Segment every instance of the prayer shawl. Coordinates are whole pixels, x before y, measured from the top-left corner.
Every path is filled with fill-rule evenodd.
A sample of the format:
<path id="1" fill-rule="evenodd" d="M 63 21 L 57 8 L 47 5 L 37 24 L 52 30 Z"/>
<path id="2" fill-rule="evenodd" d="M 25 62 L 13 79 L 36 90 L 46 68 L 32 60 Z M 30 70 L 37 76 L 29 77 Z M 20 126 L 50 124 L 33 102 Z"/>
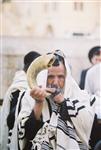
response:
<path id="1" fill-rule="evenodd" d="M 33 146 L 32 145 L 32 150 L 34 150 L 37 146 L 37 150 L 83 150 L 87 150 L 89 147 L 89 140 L 93 122 L 94 116 L 94 111 L 90 104 L 91 99 L 87 92 L 85 91 L 80 90 L 80 89 L 72 77 L 70 71 L 69 67 L 65 59 L 65 64 L 67 71 L 67 75 L 65 83 L 65 88 L 64 97 L 66 100 L 66 104 L 68 112 L 69 115 L 72 122 L 68 121 L 63 121 L 58 111 L 52 111 L 51 119 L 49 115 L 49 110 L 48 106 L 47 101 L 44 101 L 44 104 L 42 113 L 43 121 L 45 122 L 43 126 L 37 133 L 34 139 L 31 141 Z M 20 149 L 23 150 L 26 141 L 25 136 L 25 132 L 24 127 L 25 123 L 32 111 L 34 106 L 35 102 L 30 96 L 29 91 L 27 91 L 22 100 L 22 108 L 18 118 L 19 134 L 19 139 Z M 44 74 L 44 78 L 46 77 L 47 79 L 47 72 L 45 77 L 45 75 Z M 47 122 L 50 118 L 50 122 L 48 124 Z"/>
<path id="2" fill-rule="evenodd" d="M 4 98 L 3 105 L 1 109 L 1 124 L 2 122 L 1 127 L 1 138 L 0 142 L 1 150 L 7 150 L 8 136 L 8 132 L 7 121 L 7 117 L 9 113 L 10 106 L 10 102 L 12 97 L 11 98 L 11 93 L 19 89 L 20 91 L 25 90 L 29 87 L 28 86 L 25 72 L 23 71 L 17 71 L 14 78 L 12 83 L 7 92 Z M 12 140 L 15 140 L 17 143 L 16 135 L 15 138 Z M 17 147 L 16 149 L 14 148 L 11 150 L 17 150 Z M 15 134 L 17 132 L 17 128 L 15 132 L 14 130 Z"/>
<path id="3" fill-rule="evenodd" d="M 101 119 L 101 87 L 100 83 L 101 69 L 101 63 L 99 63 L 95 65 L 90 69 L 89 70 L 87 73 L 86 78 L 85 85 L 85 89 L 91 94 L 95 94 L 96 96 L 96 101 L 94 107 L 95 112 L 96 112 L 98 120 L 99 119 Z"/>

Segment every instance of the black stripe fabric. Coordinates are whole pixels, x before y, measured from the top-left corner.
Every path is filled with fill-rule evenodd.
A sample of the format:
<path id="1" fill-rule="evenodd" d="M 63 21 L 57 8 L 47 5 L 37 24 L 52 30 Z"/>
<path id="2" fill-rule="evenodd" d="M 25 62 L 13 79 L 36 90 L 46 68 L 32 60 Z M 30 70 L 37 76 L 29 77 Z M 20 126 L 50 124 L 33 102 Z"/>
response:
<path id="1" fill-rule="evenodd" d="M 58 127 L 57 128 L 61 130 L 64 134 L 75 140 L 76 140 L 75 137 L 75 135 L 74 128 L 73 128 L 68 125 L 67 124 L 67 123 L 59 118 L 58 122 L 59 120 L 58 125 Z"/>
<path id="2" fill-rule="evenodd" d="M 96 99 L 95 96 L 92 101 L 90 103 L 91 107 L 93 105 Z"/>

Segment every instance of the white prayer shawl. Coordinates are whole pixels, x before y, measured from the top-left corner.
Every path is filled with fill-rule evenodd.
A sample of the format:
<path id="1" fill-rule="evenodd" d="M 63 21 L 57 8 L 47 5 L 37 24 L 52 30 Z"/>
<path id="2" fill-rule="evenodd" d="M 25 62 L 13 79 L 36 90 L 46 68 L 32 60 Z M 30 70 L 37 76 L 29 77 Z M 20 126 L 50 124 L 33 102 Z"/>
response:
<path id="1" fill-rule="evenodd" d="M 94 65 L 92 68 L 87 71 L 86 79 L 85 84 L 85 88 L 87 91 L 88 92 L 91 94 L 92 94 L 96 95 L 96 99 L 94 107 L 95 112 L 96 112 L 98 120 L 99 119 L 101 119 L 101 86 L 100 82 L 101 78 L 100 80 L 101 76 L 101 63 L 97 63 L 99 64 Z"/>
<path id="2" fill-rule="evenodd" d="M 62 121 L 60 118 L 59 113 L 56 114 L 53 112 L 50 119 L 50 123 L 49 124 L 46 122 L 43 127 L 39 130 L 36 136 L 33 140 L 32 143 L 33 143 L 33 147 L 37 145 L 38 145 L 38 150 L 52 149 L 55 150 L 75 150 L 73 149 L 78 150 L 82 149 L 83 150 L 87 150 L 89 146 L 88 142 L 89 140 L 93 122 L 94 116 L 94 112 L 91 106 L 90 105 L 90 96 L 84 91 L 80 90 L 80 89 L 74 80 L 71 76 L 70 69 L 65 59 L 65 63 L 67 71 L 67 75 L 65 83 L 65 88 L 64 97 L 65 97 L 68 110 L 68 112 L 72 121 L 72 123 L 68 121 Z M 25 123 L 33 109 L 35 102 L 29 95 L 29 90 L 25 95 L 22 100 L 22 108 L 18 118 L 19 131 L 23 133 L 23 134 L 21 137 L 19 134 L 19 141 L 21 150 L 23 150 L 25 144 L 24 133 L 24 127 L 22 130 L 22 125 L 23 127 Z M 44 101 L 44 105 L 42 114 L 43 116 L 43 120 L 46 121 L 49 119 L 49 111 L 48 106 L 46 101 Z M 50 143 L 49 136 L 55 135 L 56 139 L 56 142 Z M 80 101 L 76 103 L 73 103 L 73 101 L 76 102 L 76 100 Z M 44 140 L 39 140 L 41 137 L 42 135 L 43 139 Z M 45 75 L 44 74 L 44 78 L 46 77 L 47 79 L 47 72 L 45 77 Z M 46 134 L 44 134 L 44 132 L 46 129 Z M 41 135 L 41 136 L 38 135 L 42 134 Z M 51 126 L 51 130 L 50 128 Z M 80 145 L 81 143 L 81 147 Z M 83 149 L 82 147 L 83 145 Z"/>
<path id="3" fill-rule="evenodd" d="M 18 115 L 19 111 L 18 113 L 20 103 L 21 101 L 22 95 L 24 95 L 25 91 L 26 90 L 22 90 L 20 93 L 17 104 L 15 114 L 15 119 L 14 126 L 12 132 L 12 136 L 10 138 L 11 142 L 8 147 L 11 149 L 9 150 L 18 150 L 18 132 L 17 119 Z"/>
<path id="4" fill-rule="evenodd" d="M 0 144 L 1 150 L 7 150 L 8 136 L 8 132 L 7 121 L 7 117 L 9 113 L 10 108 L 11 94 L 13 92 L 17 90 L 18 89 L 21 91 L 25 89 L 25 91 L 28 87 L 26 75 L 24 71 L 17 71 L 14 78 L 12 83 L 7 92 L 4 98 L 2 107 L 1 108 L 1 137 Z M 14 150 L 18 150 L 16 149 L 11 149 Z"/>

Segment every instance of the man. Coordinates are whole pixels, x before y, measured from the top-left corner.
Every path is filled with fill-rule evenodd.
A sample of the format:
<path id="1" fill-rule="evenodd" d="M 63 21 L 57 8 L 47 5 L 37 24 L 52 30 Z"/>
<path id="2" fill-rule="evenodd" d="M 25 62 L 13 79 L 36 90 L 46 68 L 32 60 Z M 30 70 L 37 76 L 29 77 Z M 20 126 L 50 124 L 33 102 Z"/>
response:
<path id="1" fill-rule="evenodd" d="M 71 76 L 69 67 L 66 61 L 66 59 L 63 53 L 59 50 L 58 50 L 53 53 L 56 57 L 56 61 L 52 64 L 54 65 L 48 69 L 46 81 L 47 81 L 46 88 L 43 88 L 43 86 L 36 86 L 32 89 L 26 92 L 22 100 L 22 106 L 21 111 L 18 117 L 19 135 L 19 139 L 20 149 L 27 150 L 46 150 L 44 149 L 51 150 L 49 149 L 57 150 L 66 149 L 71 150 L 75 149 L 78 150 L 83 149 L 81 150 L 86 150 L 90 147 L 88 143 L 93 122 L 94 114 L 89 102 L 90 97 L 88 96 L 86 92 L 82 92 L 76 83 Z M 47 97 L 47 91 L 50 91 L 51 95 Z"/>
<path id="2" fill-rule="evenodd" d="M 86 76 L 85 85 L 85 89 L 91 94 L 95 94 L 97 98 L 96 102 L 95 103 L 94 107 L 96 114 L 97 115 L 95 120 L 94 123 L 93 128 L 91 134 L 91 146 L 93 150 L 95 146 L 98 141 L 101 140 L 101 86 L 100 82 L 101 78 L 100 80 L 101 76 L 101 63 L 99 63 L 95 65 L 90 69 L 89 69 Z"/>
<path id="3" fill-rule="evenodd" d="M 2 108 L 1 109 L 1 123 L 2 121 L 1 128 L 1 148 L 2 150 L 6 150 L 10 147 L 11 141 L 12 131 L 14 127 L 15 117 L 16 107 L 18 102 L 18 98 L 22 92 L 23 95 L 22 91 L 25 91 L 28 87 L 28 85 L 26 75 L 27 70 L 32 61 L 39 56 L 40 56 L 40 54 L 34 51 L 31 51 L 25 55 L 24 58 L 24 66 L 23 70 L 17 71 L 15 74 L 13 81 L 11 85 L 8 89 L 5 95 Z M 15 139 L 16 141 L 16 137 L 15 135 Z M 19 108 L 20 110 L 20 105 Z"/>
<path id="4" fill-rule="evenodd" d="M 100 62 L 101 60 L 101 47 L 100 46 L 96 46 L 92 48 L 91 48 L 88 54 L 88 56 L 89 60 L 92 65 L 92 66 Z M 81 74 L 80 84 L 80 88 L 83 89 L 84 89 L 85 85 L 85 82 L 86 74 L 89 69 L 88 67 L 87 69 L 83 70 Z"/>

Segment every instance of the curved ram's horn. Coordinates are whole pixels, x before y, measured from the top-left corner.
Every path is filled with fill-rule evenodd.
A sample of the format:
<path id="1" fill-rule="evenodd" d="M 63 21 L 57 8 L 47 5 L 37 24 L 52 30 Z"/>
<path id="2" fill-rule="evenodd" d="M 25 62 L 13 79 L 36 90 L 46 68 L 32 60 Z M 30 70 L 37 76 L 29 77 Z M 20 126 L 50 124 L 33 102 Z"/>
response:
<path id="1" fill-rule="evenodd" d="M 44 55 L 40 56 L 33 61 L 29 67 L 27 73 L 27 77 L 28 83 L 30 88 L 33 88 L 33 86 L 37 85 L 36 78 L 39 72 L 43 70 L 44 69 L 48 69 L 46 68 L 51 67 L 55 60 L 55 56 L 52 54 L 47 54 L 49 55 Z"/>

